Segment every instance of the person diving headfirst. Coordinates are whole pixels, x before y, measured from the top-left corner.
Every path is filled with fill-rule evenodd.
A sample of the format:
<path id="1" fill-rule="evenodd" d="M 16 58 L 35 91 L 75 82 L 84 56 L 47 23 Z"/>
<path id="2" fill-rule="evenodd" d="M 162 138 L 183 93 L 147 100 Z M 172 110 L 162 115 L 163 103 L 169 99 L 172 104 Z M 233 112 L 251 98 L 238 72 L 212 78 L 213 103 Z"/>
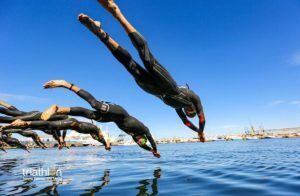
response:
<path id="1" fill-rule="evenodd" d="M 122 130 L 126 133 L 130 135 L 137 144 L 142 148 L 153 153 L 154 156 L 159 158 L 160 154 L 157 150 L 156 144 L 148 128 L 141 122 L 137 119 L 130 115 L 122 106 L 108 102 L 100 101 L 95 98 L 88 92 L 64 80 L 53 80 L 44 84 L 44 89 L 62 87 L 71 90 L 83 99 L 89 103 L 94 110 L 90 110 L 85 108 L 79 107 L 60 107 L 56 105 L 52 106 L 42 114 L 41 118 L 45 120 L 49 119 L 52 115 L 57 114 L 62 114 L 76 116 L 80 116 L 100 122 L 113 122 Z M 147 140 L 149 140 L 151 147 L 146 144 Z"/>
<path id="2" fill-rule="evenodd" d="M 32 138 L 32 139 L 36 144 L 38 146 L 42 148 L 43 149 L 47 148 L 47 146 L 43 143 L 41 139 L 36 132 L 35 132 L 30 129 L 10 129 L 2 131 L 3 134 L 10 136 L 11 134 L 15 134 L 16 133 L 22 135 L 23 137 Z"/>
<path id="3" fill-rule="evenodd" d="M 134 46 L 135 46 L 144 65 L 144 68 L 136 62 L 129 53 L 129 52 L 122 47 L 111 37 L 103 30 L 99 21 L 95 21 L 85 14 L 80 14 L 78 18 L 80 22 L 84 25 L 102 41 L 111 52 L 116 59 L 120 62 L 133 77 L 138 85 L 145 91 L 159 98 L 166 104 L 175 109 L 178 115 L 186 126 L 198 133 L 199 139 L 203 143 L 205 140 L 204 134 L 205 120 L 204 111 L 200 99 L 198 95 L 188 88 L 183 88 L 177 85 L 177 84 L 170 74 L 154 57 L 150 50 L 146 41 L 143 37 L 130 23 L 121 12 L 119 8 L 113 0 L 98 0 L 101 5 L 115 17 L 125 30 Z M 192 118 L 197 115 L 199 119 L 199 127 L 195 126 L 192 122 L 188 120 L 188 117 Z"/>
<path id="4" fill-rule="evenodd" d="M 4 148 L 3 147 L 5 143 L 8 146 L 17 147 L 27 151 L 29 153 L 30 153 L 29 148 L 25 145 L 21 143 L 18 139 L 11 137 L 11 134 L 5 133 L 3 132 L 3 128 L 5 127 L 1 126 L 0 127 L 0 145 L 1 145 L 0 149 L 5 152 L 6 152 Z"/>

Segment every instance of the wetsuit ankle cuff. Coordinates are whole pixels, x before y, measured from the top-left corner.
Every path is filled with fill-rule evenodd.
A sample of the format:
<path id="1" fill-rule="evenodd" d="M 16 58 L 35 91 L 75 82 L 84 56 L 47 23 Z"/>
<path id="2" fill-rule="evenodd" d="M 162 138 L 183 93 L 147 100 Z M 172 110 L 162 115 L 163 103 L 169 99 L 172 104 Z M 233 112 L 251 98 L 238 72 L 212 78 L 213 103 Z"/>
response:
<path id="1" fill-rule="evenodd" d="M 72 82 L 71 85 L 69 88 L 71 91 L 74 85 Z"/>
<path id="2" fill-rule="evenodd" d="M 105 35 L 100 37 L 101 41 L 106 42 L 109 40 L 109 36 L 108 33 L 105 32 Z"/>

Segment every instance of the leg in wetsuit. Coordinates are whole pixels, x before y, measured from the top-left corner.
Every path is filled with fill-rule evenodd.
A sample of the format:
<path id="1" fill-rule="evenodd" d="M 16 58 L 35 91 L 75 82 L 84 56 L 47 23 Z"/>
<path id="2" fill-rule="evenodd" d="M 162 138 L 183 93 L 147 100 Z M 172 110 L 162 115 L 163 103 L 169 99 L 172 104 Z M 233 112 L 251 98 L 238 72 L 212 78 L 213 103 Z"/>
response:
<path id="1" fill-rule="evenodd" d="M 42 112 L 32 112 L 34 113 L 18 116 L 0 116 L 0 123 L 11 123 L 16 120 L 19 119 L 25 121 L 36 121 L 41 120 L 41 118 Z M 64 115 L 54 115 L 48 120 L 50 121 L 63 120 L 68 118 L 68 116 Z M 0 112 L 1 114 L 1 110 Z"/>
<path id="2" fill-rule="evenodd" d="M 37 111 L 27 112 L 17 110 L 13 110 L 1 107 L 0 108 L 0 113 L 3 114 L 10 116 L 12 117 L 0 116 L 0 123 L 10 123 L 18 119 L 20 119 L 26 121 L 32 121 L 41 120 L 41 118 L 42 112 Z M 68 116 L 64 115 L 53 115 L 49 120 L 53 121 L 58 120 L 63 120 L 68 118 Z"/>
<path id="3" fill-rule="evenodd" d="M 100 26 L 97 26 L 97 22 L 94 21 L 86 15 L 82 14 L 79 17 L 80 22 L 82 23 L 96 35 L 110 50 L 115 57 L 127 70 L 135 79 L 139 86 L 144 90 L 149 93 L 154 95 L 159 96 L 166 94 L 175 95 L 179 94 L 178 88 L 176 83 L 165 68 L 154 58 L 149 49 L 147 43 L 143 37 L 134 29 L 130 30 L 128 34 L 135 47 L 136 47 L 143 62 L 147 70 L 146 70 L 135 61 L 129 53 L 129 52 L 122 47 L 110 37 L 108 35 Z"/>
<path id="4" fill-rule="evenodd" d="M 0 113 L 10 116 L 15 116 L 13 117 L 27 115 L 29 114 L 32 114 L 32 112 L 26 112 L 13 109 L 0 107 Z"/>
<path id="5" fill-rule="evenodd" d="M 90 30 L 110 49 L 113 54 L 124 66 L 132 75 L 140 86 L 146 91 L 152 94 L 157 95 L 163 95 L 165 94 L 176 95 L 180 93 L 176 83 L 169 73 L 153 56 L 150 50 L 146 41 L 130 23 L 125 17 L 122 13 L 117 5 L 111 0 L 99 0 L 100 4 L 112 14 L 120 23 L 124 28 L 131 40 L 133 44 L 139 52 L 139 55 L 143 62 L 147 70 L 143 69 L 139 64 L 134 61 L 130 54 L 108 35 L 100 26 L 100 22 L 95 22 L 90 18 L 86 15 L 82 14 L 79 15 L 79 20 Z M 156 92 L 151 92 L 154 85 L 155 89 Z M 160 91 L 161 94 L 156 94 Z"/>
<path id="6" fill-rule="evenodd" d="M 1 100 L 0 101 L 0 106 L 2 106 L 8 109 L 17 111 L 19 110 L 15 107 Z"/>
<path id="7" fill-rule="evenodd" d="M 0 106 L 3 106 L 1 107 L 0 108 L 0 113 L 3 114 L 7 115 L 12 117 L 12 118 L 0 116 L 0 123 L 10 123 L 18 119 L 20 119 L 26 121 L 34 121 L 41 120 L 41 118 L 40 118 L 42 113 L 38 111 L 34 111 L 28 112 L 22 111 L 11 105 L 5 102 L 0 100 Z M 59 120 L 64 120 L 68 118 L 68 116 L 64 115 L 54 115 L 48 120 L 54 120 L 52 121 Z M 14 117 L 16 118 L 13 118 Z"/>
<path id="8" fill-rule="evenodd" d="M 204 114 L 200 99 L 194 99 L 193 97 L 198 96 L 188 89 L 188 93 L 187 93 L 177 86 L 175 81 L 164 67 L 155 59 L 150 51 L 147 43 L 143 37 L 138 32 L 128 21 L 121 12 L 117 5 L 111 0 L 99 0 L 100 4 L 112 14 L 117 19 L 127 32 L 132 42 L 138 51 L 146 69 L 144 69 L 132 58 L 130 54 L 115 41 L 100 27 L 100 23 L 95 21 L 83 14 L 79 15 L 79 20 L 90 30 L 110 49 L 113 54 L 124 66 L 131 74 L 142 89 L 151 94 L 155 95 L 164 101 L 164 103 L 176 109 L 177 113 L 184 108 L 188 113 L 193 113 L 193 117 L 197 114 L 199 118 L 199 128 L 195 127 L 190 121 L 186 121 L 185 114 L 179 116 L 189 128 L 197 132 L 201 135 L 200 140 L 203 141 L 203 133 L 205 122 Z M 181 117 L 184 115 L 184 119 Z"/>

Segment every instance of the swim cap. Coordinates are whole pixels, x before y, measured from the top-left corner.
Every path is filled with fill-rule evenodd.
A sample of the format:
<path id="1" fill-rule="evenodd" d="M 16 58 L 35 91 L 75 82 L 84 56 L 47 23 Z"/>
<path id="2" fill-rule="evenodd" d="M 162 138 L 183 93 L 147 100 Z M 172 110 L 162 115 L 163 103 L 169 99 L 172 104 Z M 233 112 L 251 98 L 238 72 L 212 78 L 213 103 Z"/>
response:
<path id="1" fill-rule="evenodd" d="M 147 137 L 144 135 L 134 135 L 133 137 L 136 142 L 140 145 L 145 145 L 147 142 Z"/>
<path id="2" fill-rule="evenodd" d="M 188 117 L 192 118 L 196 116 L 196 110 L 194 106 L 190 106 L 192 107 L 185 107 L 183 108 L 185 113 Z"/>

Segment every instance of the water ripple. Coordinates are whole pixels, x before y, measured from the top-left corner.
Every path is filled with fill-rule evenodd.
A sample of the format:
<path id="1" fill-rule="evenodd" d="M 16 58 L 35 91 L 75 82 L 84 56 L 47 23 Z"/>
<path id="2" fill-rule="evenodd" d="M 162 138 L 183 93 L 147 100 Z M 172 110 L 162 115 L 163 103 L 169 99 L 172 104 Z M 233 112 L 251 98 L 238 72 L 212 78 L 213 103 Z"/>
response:
<path id="1" fill-rule="evenodd" d="M 297 195 L 300 191 L 300 139 L 277 139 L 275 140 L 266 140 L 221 142 L 168 145 L 158 145 L 162 155 L 160 159 L 153 158 L 150 153 L 142 151 L 136 146 L 113 147 L 112 152 L 107 152 L 100 148 L 92 147 L 67 149 L 59 151 L 55 149 L 49 149 L 45 150 L 33 149 L 30 154 L 20 150 L 11 150 L 6 154 L 0 154 L 0 195 L 13 195 L 19 194 L 30 195 L 55 195 L 62 194 L 89 195 L 93 194 L 110 195 L 116 194 L 129 195 L 177 195 L 181 194 L 192 195 L 238 195 L 242 194 L 251 195 Z M 60 169 L 63 173 L 62 177 L 45 176 L 33 178 L 23 178 L 22 169 L 34 169 L 45 168 Z"/>

